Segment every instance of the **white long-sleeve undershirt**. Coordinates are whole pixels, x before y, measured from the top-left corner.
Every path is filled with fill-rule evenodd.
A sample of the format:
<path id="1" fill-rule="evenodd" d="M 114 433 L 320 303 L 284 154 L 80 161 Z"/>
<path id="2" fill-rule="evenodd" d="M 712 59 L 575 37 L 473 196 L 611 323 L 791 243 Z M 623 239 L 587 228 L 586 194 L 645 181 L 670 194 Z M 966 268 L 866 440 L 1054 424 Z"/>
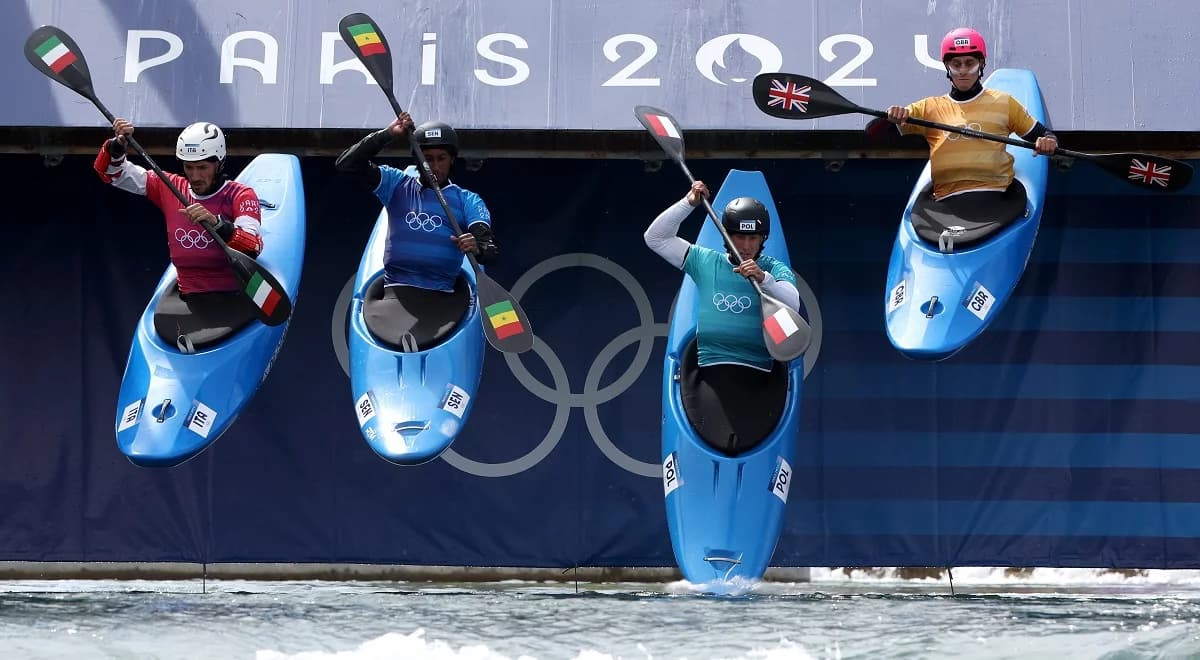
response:
<path id="1" fill-rule="evenodd" d="M 688 252 L 692 244 L 677 235 L 679 227 L 694 209 L 685 197 L 663 211 L 650 225 L 644 234 L 644 240 L 649 248 L 676 268 L 682 269 Z M 800 304 L 799 293 L 795 286 L 788 282 L 776 280 L 770 272 L 764 272 L 765 278 L 761 284 L 764 291 L 769 295 L 779 300 L 798 312 Z"/>

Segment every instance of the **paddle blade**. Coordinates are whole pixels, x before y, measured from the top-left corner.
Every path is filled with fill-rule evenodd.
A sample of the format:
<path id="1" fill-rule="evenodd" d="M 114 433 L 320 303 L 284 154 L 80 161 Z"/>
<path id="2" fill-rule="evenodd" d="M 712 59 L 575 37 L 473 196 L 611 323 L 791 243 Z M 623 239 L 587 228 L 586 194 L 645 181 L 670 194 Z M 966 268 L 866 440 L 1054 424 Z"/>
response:
<path id="1" fill-rule="evenodd" d="M 860 107 L 820 81 L 810 77 L 787 73 L 763 73 L 755 77 L 752 87 L 752 93 L 756 106 L 768 116 L 786 119 L 813 119 L 863 111 Z"/>
<path id="2" fill-rule="evenodd" d="M 392 61 L 390 47 L 383 33 L 374 20 L 364 13 L 352 13 L 342 18 L 339 24 L 339 31 L 343 40 L 382 88 L 391 91 L 393 83 Z"/>
<path id="3" fill-rule="evenodd" d="M 81 50 L 72 38 L 59 28 L 47 25 L 35 29 L 27 39 L 24 49 L 27 60 L 42 73 L 86 98 L 94 100 L 95 96 L 87 64 Z"/>
<path id="4" fill-rule="evenodd" d="M 678 162 L 683 161 L 684 148 L 682 132 L 677 121 L 668 112 L 651 106 L 639 105 L 634 108 L 635 116 L 641 124 L 654 138 L 667 155 Z"/>
<path id="5" fill-rule="evenodd" d="M 769 295 L 763 294 L 761 299 L 763 318 L 763 329 L 764 341 L 771 356 L 776 360 L 786 362 L 800 357 L 808 348 L 812 339 L 810 326 L 796 311 Z"/>
<path id="6" fill-rule="evenodd" d="M 505 353 L 522 353 L 532 348 L 534 337 L 530 323 L 523 309 L 511 294 L 480 270 L 476 270 L 478 301 L 481 309 L 483 329 L 487 340 L 495 349 Z"/>
<path id="7" fill-rule="evenodd" d="M 1123 179 L 1129 184 L 1145 189 L 1162 192 L 1173 192 L 1183 189 L 1192 180 L 1193 170 L 1191 165 L 1180 161 L 1148 154 L 1134 153 L 1097 154 L 1090 159 L 1105 170 Z"/>
<path id="8" fill-rule="evenodd" d="M 243 292 L 254 305 L 259 320 L 269 326 L 277 326 L 287 322 L 292 310 L 292 305 L 287 292 L 273 275 L 250 256 L 226 246 L 225 250 L 237 275 L 242 284 Z"/>

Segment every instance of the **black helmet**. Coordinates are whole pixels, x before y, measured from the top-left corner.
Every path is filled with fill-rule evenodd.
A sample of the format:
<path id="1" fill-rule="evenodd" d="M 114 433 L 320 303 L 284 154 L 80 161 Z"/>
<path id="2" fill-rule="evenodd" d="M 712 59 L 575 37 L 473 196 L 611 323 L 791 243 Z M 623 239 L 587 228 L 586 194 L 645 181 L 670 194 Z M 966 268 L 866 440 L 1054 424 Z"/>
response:
<path id="1" fill-rule="evenodd" d="M 417 126 L 414 130 L 414 135 L 417 143 L 421 148 L 438 147 L 446 149 L 453 158 L 458 156 L 458 139 L 455 130 L 449 125 L 443 122 L 435 121 L 430 121 Z"/>
<path id="2" fill-rule="evenodd" d="M 760 235 L 766 238 L 770 231 L 770 217 L 766 208 L 760 201 L 750 197 L 739 197 L 728 203 L 722 214 L 722 223 L 726 231 L 731 234 L 749 234 Z"/>

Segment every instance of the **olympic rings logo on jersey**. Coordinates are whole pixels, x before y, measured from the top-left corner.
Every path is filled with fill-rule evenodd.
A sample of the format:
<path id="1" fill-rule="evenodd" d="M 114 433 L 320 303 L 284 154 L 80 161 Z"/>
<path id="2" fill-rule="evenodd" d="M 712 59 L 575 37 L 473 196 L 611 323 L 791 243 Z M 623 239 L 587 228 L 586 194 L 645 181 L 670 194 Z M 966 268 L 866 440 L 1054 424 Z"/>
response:
<path id="1" fill-rule="evenodd" d="M 210 246 L 215 240 L 205 231 L 200 229 L 191 229 L 177 228 L 174 234 L 175 239 L 180 246 L 186 249 L 204 249 Z"/>
<path id="2" fill-rule="evenodd" d="M 975 139 L 971 136 L 947 132 L 946 139 L 950 141 L 968 140 Z M 982 132 L 983 128 L 979 122 L 970 122 L 961 127 L 966 129 L 975 131 Z"/>
<path id="3" fill-rule="evenodd" d="M 728 311 L 736 314 L 740 314 L 746 310 L 752 305 L 752 301 L 750 297 L 745 295 L 739 296 L 732 294 L 725 294 L 721 292 L 717 292 L 713 297 L 712 301 L 717 310 L 723 312 Z"/>
<path id="4" fill-rule="evenodd" d="M 414 230 L 423 230 L 427 232 L 431 232 L 443 226 L 443 221 L 441 217 L 437 215 L 431 215 L 424 212 L 417 213 L 413 211 L 409 211 L 406 216 L 405 220 L 410 229 Z"/>

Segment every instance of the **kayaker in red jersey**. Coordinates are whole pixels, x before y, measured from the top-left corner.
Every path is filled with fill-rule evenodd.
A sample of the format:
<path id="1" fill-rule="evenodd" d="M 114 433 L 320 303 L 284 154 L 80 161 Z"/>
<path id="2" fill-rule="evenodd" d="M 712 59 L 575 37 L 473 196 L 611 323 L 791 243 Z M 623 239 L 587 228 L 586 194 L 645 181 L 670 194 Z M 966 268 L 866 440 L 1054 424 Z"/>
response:
<path id="1" fill-rule="evenodd" d="M 175 154 L 183 164 L 184 176 L 167 173 L 169 180 L 191 203 L 185 206 L 159 177 L 125 158 L 127 139 L 135 131 L 132 123 L 118 117 L 113 124 L 114 137 L 105 142 L 97 156 L 93 167 L 103 181 L 128 192 L 146 196 L 164 213 L 170 258 L 177 271 L 177 285 L 159 299 L 153 317 L 156 332 L 167 344 L 176 346 L 182 353 L 192 353 L 220 342 L 256 319 L 256 310 L 245 293 L 223 249 L 199 223 L 207 224 L 232 248 L 254 257 L 262 252 L 260 203 L 255 191 L 247 185 L 225 178 L 226 141 L 222 130 L 214 124 L 205 122 L 191 124 L 178 135 Z"/>
<path id="2" fill-rule="evenodd" d="M 177 270 L 179 290 L 185 299 L 199 294 L 237 292 L 242 288 L 222 249 L 198 223 L 204 223 L 213 228 L 230 247 L 256 257 L 263 249 L 260 233 L 261 214 L 258 197 L 250 186 L 225 178 L 226 141 L 223 132 L 215 124 L 204 122 L 193 123 L 182 131 L 177 139 L 176 156 L 183 162 L 184 176 L 168 173 L 168 178 L 192 203 L 185 207 L 156 175 L 125 159 L 126 138 L 134 132 L 134 124 L 118 117 L 112 126 L 115 136 L 104 143 L 95 160 L 94 168 L 103 181 L 123 190 L 148 197 L 164 214 L 170 257 Z"/>

